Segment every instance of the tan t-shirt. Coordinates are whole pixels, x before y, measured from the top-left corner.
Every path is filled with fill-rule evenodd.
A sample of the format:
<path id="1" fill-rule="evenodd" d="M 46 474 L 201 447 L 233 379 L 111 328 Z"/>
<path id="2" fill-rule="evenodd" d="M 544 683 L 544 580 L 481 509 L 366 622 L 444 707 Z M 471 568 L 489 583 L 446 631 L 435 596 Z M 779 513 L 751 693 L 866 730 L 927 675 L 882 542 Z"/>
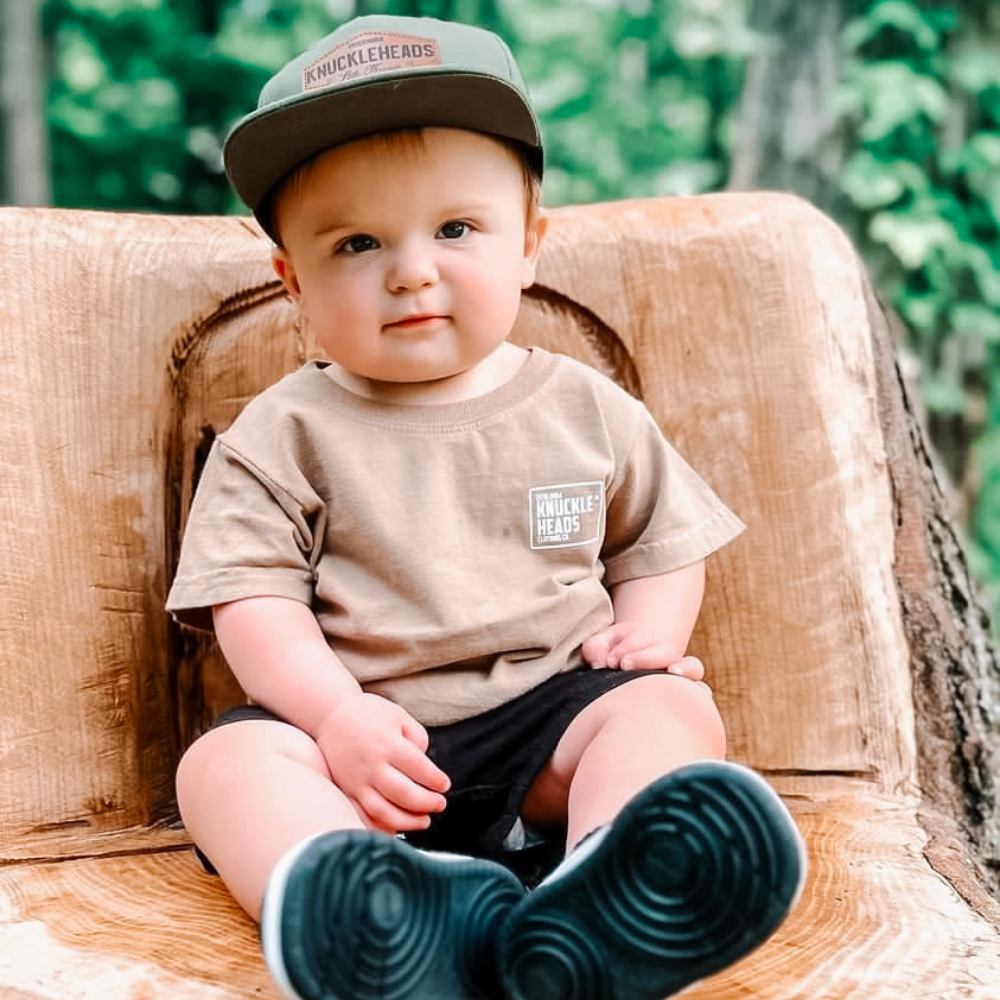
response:
<path id="1" fill-rule="evenodd" d="M 216 440 L 197 489 L 167 607 L 180 621 L 210 629 L 212 605 L 252 596 L 283 596 L 310 604 L 332 646 L 363 687 L 399 703 L 424 724 L 443 725 L 496 707 L 557 673 L 581 665 L 581 642 L 613 621 L 608 587 L 623 580 L 671 571 L 700 560 L 739 534 L 744 525 L 670 447 L 643 405 L 587 365 L 535 348 L 515 378 L 484 397 L 431 407 L 383 404 L 357 396 L 335 382 L 322 362 L 308 364 L 253 399 L 230 429 Z"/>

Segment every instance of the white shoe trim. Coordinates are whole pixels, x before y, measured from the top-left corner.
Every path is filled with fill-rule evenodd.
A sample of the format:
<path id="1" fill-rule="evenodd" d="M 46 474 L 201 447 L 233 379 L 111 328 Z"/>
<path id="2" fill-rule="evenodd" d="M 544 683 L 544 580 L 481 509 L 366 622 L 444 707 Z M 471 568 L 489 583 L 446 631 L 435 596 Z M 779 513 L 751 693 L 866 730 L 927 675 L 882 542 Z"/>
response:
<path id="1" fill-rule="evenodd" d="M 263 902 L 260 923 L 260 933 L 263 952 L 271 975 L 281 992 L 291 1000 L 305 1000 L 292 985 L 285 969 L 282 944 L 281 920 L 285 886 L 290 872 L 305 849 L 325 832 L 308 837 L 291 848 L 280 858 L 269 878 Z"/>
<path id="2" fill-rule="evenodd" d="M 596 851 L 611 828 L 611 823 L 597 829 L 586 837 L 568 854 L 550 874 L 543 879 L 539 886 L 550 884 L 570 874 L 585 861 Z"/>

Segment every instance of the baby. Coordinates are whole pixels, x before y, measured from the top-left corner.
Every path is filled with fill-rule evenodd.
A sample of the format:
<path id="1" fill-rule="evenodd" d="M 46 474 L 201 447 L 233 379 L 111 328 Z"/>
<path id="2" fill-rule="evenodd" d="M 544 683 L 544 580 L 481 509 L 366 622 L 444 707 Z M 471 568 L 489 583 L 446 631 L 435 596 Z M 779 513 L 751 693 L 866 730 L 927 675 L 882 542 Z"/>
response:
<path id="1" fill-rule="evenodd" d="M 686 653 L 704 591 L 704 560 L 744 527 L 666 442 L 645 407 L 606 378 L 575 360 L 509 342 L 523 291 L 532 283 L 547 227 L 539 200 L 543 158 L 539 128 L 511 54 L 499 38 L 479 28 L 427 19 L 364 16 L 342 26 L 277 73 L 226 142 L 228 176 L 274 242 L 273 266 L 325 355 L 264 391 L 216 441 L 198 486 L 168 607 L 182 622 L 212 628 L 250 703 L 227 713 L 185 753 L 177 776 L 181 814 L 198 848 L 261 927 L 264 954 L 282 991 L 298 1000 L 469 1000 L 473 998 L 658 1000 L 731 963 L 770 936 L 794 904 L 803 876 L 802 841 L 777 795 L 751 770 L 723 762 L 726 736 L 699 661 Z M 537 884 L 513 873 L 553 844 L 567 856 Z"/>

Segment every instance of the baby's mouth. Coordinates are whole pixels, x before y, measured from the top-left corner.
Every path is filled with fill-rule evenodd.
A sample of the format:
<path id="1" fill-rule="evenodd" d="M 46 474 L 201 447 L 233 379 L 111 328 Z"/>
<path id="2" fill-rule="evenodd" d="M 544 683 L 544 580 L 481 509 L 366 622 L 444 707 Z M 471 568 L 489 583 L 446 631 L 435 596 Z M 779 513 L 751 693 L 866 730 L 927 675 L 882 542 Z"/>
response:
<path id="1" fill-rule="evenodd" d="M 447 317 L 437 314 L 414 314 L 393 322 L 385 324 L 385 329 L 395 329 L 402 330 L 419 329 L 443 320 Z"/>

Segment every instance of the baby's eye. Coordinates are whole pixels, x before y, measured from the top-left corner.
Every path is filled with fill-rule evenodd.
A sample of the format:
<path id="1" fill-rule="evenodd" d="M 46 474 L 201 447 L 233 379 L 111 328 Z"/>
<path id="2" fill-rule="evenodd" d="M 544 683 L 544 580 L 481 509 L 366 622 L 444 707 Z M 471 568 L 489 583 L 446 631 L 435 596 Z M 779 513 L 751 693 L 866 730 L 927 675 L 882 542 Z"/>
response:
<path id="1" fill-rule="evenodd" d="M 467 223 L 460 221 L 450 221 L 442 225 L 439 231 L 440 238 L 448 240 L 460 239 L 470 231 L 470 227 Z"/>
<path id="2" fill-rule="evenodd" d="M 338 251 L 351 254 L 358 254 L 377 249 L 379 245 L 377 240 L 373 237 L 367 234 L 358 234 L 350 236 L 339 244 Z"/>

